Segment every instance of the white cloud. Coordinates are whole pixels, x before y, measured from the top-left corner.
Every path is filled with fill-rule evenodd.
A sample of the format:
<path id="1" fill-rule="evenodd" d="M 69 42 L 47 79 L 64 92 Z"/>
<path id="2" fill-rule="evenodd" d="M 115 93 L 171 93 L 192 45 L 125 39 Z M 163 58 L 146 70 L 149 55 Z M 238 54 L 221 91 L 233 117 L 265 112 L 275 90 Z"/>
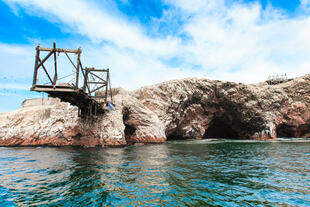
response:
<path id="1" fill-rule="evenodd" d="M 192 1 L 184 0 L 177 0 L 179 1 L 171 0 L 164 0 L 166 3 L 175 5 L 176 6 L 180 8 L 186 12 L 195 14 L 198 12 L 211 12 L 221 8 L 225 6 L 225 0 L 216 0 L 218 1 L 210 0 L 190 0 Z"/>
<path id="2" fill-rule="evenodd" d="M 71 30 L 90 38 L 91 42 L 84 42 L 82 58 L 84 65 L 93 65 L 99 67 L 106 66 L 112 68 L 112 82 L 114 86 L 120 86 L 131 89 L 147 84 L 157 83 L 164 80 L 194 76 L 205 77 L 217 79 L 247 82 L 256 82 L 265 80 L 269 74 L 286 73 L 290 76 L 298 76 L 309 72 L 308 67 L 310 63 L 310 18 L 307 16 L 287 17 L 284 12 L 269 5 L 266 10 L 262 10 L 261 6 L 258 2 L 250 3 L 243 3 L 239 1 L 228 4 L 223 0 L 216 1 L 210 0 L 180 1 L 164 0 L 170 7 L 161 19 L 153 19 L 153 23 L 160 24 L 164 21 L 168 25 L 180 17 L 184 23 L 179 25 L 177 34 L 159 38 L 149 37 L 146 32 L 147 28 L 141 23 L 131 21 L 118 11 L 114 14 L 92 2 L 84 0 L 52 1 L 30 0 L 7 0 L 12 5 L 16 4 L 23 8 L 30 14 L 39 16 L 48 20 L 60 22 Z M 172 66 L 161 60 L 175 58 L 181 60 L 180 64 Z M 179 34 L 186 35 L 186 40 L 182 39 Z M 196 66 L 203 69 L 192 69 Z M 103 45 L 98 43 L 104 42 L 108 42 Z M 307 4 L 305 0 L 301 4 Z"/>
<path id="3" fill-rule="evenodd" d="M 6 44 L 0 43 L 0 78 L 5 78 L 12 81 L 17 78 L 28 78 L 32 77 L 34 64 L 34 47 L 27 45 L 28 46 L 22 45 L 16 45 Z"/>
<path id="4" fill-rule="evenodd" d="M 310 4 L 310 0 L 300 0 L 301 4 L 304 5 L 309 5 Z"/>
<path id="5" fill-rule="evenodd" d="M 28 84 L 22 84 L 16 83 L 18 84 L 6 83 L 0 83 L 0 89 L 4 89 L 17 90 L 29 90 L 31 86 L 31 83 L 27 85 Z"/>
<path id="6" fill-rule="evenodd" d="M 310 41 L 308 40 L 310 29 L 310 18 L 307 16 L 299 16 L 295 18 L 290 18 L 285 15 L 282 10 L 277 10 L 271 6 L 266 10 L 262 10 L 261 5 L 257 3 L 252 3 L 248 4 L 236 3 L 229 6 L 223 5 L 223 1 L 210 7 L 209 1 L 203 1 L 205 4 L 199 4 L 199 10 L 195 10 L 194 14 L 190 20 L 184 26 L 184 32 L 189 35 L 192 39 L 189 44 L 184 47 L 189 62 L 193 62 L 200 63 L 207 72 L 212 78 L 248 82 L 256 82 L 265 80 L 269 74 L 282 73 L 287 73 L 291 76 L 295 76 L 302 75 L 309 72 L 306 66 L 310 65 Z M 184 12 L 193 11 L 192 7 L 184 1 L 173 2 L 173 5 L 184 10 Z M 221 9 L 215 9 L 220 7 L 221 5 Z"/>
<path id="7" fill-rule="evenodd" d="M 136 24 L 132 24 L 125 19 L 122 15 L 118 16 L 114 16 L 104 9 L 90 2 L 81 0 L 68 0 L 64 1 L 60 0 L 45 1 L 39 0 L 11 0 L 10 3 L 14 2 L 17 3 L 26 9 L 26 11 L 32 14 L 47 18 L 49 20 L 60 21 L 71 27 L 72 33 L 77 32 L 90 38 L 96 42 L 105 41 L 109 41 L 121 48 L 127 48 L 150 53 L 164 54 L 174 52 L 177 50 L 178 40 L 167 37 L 167 39 L 151 39 L 144 35 L 143 28 Z"/>

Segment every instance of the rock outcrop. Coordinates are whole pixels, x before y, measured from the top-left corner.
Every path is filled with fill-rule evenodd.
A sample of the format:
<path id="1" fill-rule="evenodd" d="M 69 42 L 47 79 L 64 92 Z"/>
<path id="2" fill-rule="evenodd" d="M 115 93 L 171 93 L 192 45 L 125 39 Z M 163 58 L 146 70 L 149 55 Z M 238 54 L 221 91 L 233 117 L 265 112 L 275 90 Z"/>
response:
<path id="1" fill-rule="evenodd" d="M 223 138 L 246 139 L 271 139 L 279 137 L 310 137 L 310 74 L 281 84 L 271 86 L 266 83 L 248 84 L 192 78 L 170 81 L 155 85 L 145 87 L 129 92 L 119 88 L 113 90 L 116 107 L 115 111 L 110 111 L 93 119 L 84 120 L 77 117 L 77 108 L 53 98 L 28 100 L 23 103 L 21 109 L 0 114 L 0 146 L 34 146 L 38 145 L 61 146 L 69 145 L 90 147 L 95 146 L 118 146 L 137 143 L 159 143 L 164 142 L 168 139 L 184 139 Z"/>

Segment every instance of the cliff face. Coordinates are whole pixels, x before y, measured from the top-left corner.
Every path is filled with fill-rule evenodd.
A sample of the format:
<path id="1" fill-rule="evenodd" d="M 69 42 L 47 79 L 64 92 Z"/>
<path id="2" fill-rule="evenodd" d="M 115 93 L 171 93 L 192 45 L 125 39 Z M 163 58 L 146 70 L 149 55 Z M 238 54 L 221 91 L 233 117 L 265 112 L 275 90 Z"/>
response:
<path id="1" fill-rule="evenodd" d="M 116 106 L 116 111 L 111 111 L 92 120 L 83 120 L 77 117 L 77 108 L 51 98 L 43 100 L 43 105 L 41 99 L 25 101 L 19 110 L 0 114 L 0 145 L 7 146 L 25 145 L 29 146 L 42 145 L 63 146 L 68 145 L 89 146 L 116 146 L 134 143 L 155 143 L 164 142 L 168 139 L 217 138 L 258 139 L 268 139 L 280 137 L 310 137 L 310 74 L 272 87 L 264 83 L 249 85 L 240 83 L 226 82 L 192 78 L 165 82 L 157 85 L 149 86 L 130 92 L 120 89 L 114 89 Z"/>

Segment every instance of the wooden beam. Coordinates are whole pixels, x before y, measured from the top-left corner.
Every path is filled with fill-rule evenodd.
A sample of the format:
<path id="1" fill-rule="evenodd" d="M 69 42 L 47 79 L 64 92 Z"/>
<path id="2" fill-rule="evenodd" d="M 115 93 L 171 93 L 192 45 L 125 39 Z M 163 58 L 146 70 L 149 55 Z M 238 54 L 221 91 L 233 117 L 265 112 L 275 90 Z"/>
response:
<path id="1" fill-rule="evenodd" d="M 89 84 L 102 84 L 106 85 L 107 84 L 105 80 L 104 82 L 86 82 Z"/>
<path id="2" fill-rule="evenodd" d="M 109 87 L 110 88 L 110 97 L 111 97 L 111 101 L 114 105 L 113 96 L 112 96 L 111 82 L 110 82 L 110 75 L 109 75 L 109 71 L 108 71 L 108 78 L 107 81 L 108 81 Z M 109 70 L 109 69 L 108 69 Z"/>
<path id="3" fill-rule="evenodd" d="M 36 48 L 36 53 L 35 64 L 34 69 L 33 82 L 33 86 L 35 86 L 37 82 L 37 73 L 39 66 L 38 68 L 38 63 L 40 55 L 40 49 L 39 51 L 40 46 L 39 44 Z"/>
<path id="4" fill-rule="evenodd" d="M 105 97 L 105 103 L 107 103 L 108 91 L 108 85 L 106 86 Z M 109 71 L 108 73 L 107 71 L 106 80 L 108 80 L 109 76 Z"/>
<path id="5" fill-rule="evenodd" d="M 98 87 L 97 88 L 92 90 L 90 93 L 90 94 L 106 86 L 107 85 L 103 85 Z"/>
<path id="6" fill-rule="evenodd" d="M 53 84 L 55 87 L 58 78 L 57 69 L 57 60 L 56 47 L 56 43 L 55 42 L 53 43 L 54 49 L 54 67 L 55 71 Z"/>
<path id="7" fill-rule="evenodd" d="M 53 82 L 47 70 L 44 65 L 43 63 L 42 66 L 51 83 L 52 85 L 53 83 Z M 38 58 L 38 61 L 41 63 L 42 62 L 40 58 Z"/>
<path id="8" fill-rule="evenodd" d="M 77 68 L 76 73 L 76 83 L 75 88 L 78 89 L 79 81 L 79 77 L 80 63 L 80 53 L 78 53 L 77 62 L 77 66 L 76 70 Z M 71 60 L 70 57 L 69 59 Z"/>
<path id="9" fill-rule="evenodd" d="M 39 50 L 40 51 L 47 51 L 51 52 L 55 51 L 58 52 L 62 52 L 73 53 L 78 54 L 82 53 L 81 49 L 75 50 L 70 49 L 66 49 L 56 48 L 56 50 L 53 49 L 55 48 L 44 48 L 40 47 Z"/>
<path id="10" fill-rule="evenodd" d="M 54 88 L 52 87 L 48 88 L 44 87 L 39 87 L 38 86 L 31 88 L 32 91 L 43 92 L 74 92 L 76 91 L 72 88 L 56 88 L 58 87 Z"/>
<path id="11" fill-rule="evenodd" d="M 45 62 L 53 53 L 54 52 L 50 52 L 41 62 L 41 63 L 37 65 L 36 69 L 40 68 Z"/>
<path id="12" fill-rule="evenodd" d="M 78 69 L 75 65 L 70 57 L 67 53 L 68 52 L 64 52 L 67 57 L 77 71 Z"/>
<path id="13" fill-rule="evenodd" d="M 96 72 L 108 72 L 108 69 L 99 69 L 87 68 L 91 70 L 89 71 Z"/>
<path id="14" fill-rule="evenodd" d="M 103 81 L 107 81 L 105 80 L 101 77 L 91 72 L 89 72 L 90 74 L 94 76 Z"/>
<path id="15" fill-rule="evenodd" d="M 82 66 L 81 61 L 80 64 L 81 70 L 84 76 L 84 80 L 87 80 L 89 78 L 84 74 L 84 70 Z M 90 89 L 87 83 L 87 81 L 83 83 L 85 84 L 87 89 L 88 89 L 89 95 L 91 94 L 90 91 Z M 84 92 L 86 93 L 85 90 Z"/>

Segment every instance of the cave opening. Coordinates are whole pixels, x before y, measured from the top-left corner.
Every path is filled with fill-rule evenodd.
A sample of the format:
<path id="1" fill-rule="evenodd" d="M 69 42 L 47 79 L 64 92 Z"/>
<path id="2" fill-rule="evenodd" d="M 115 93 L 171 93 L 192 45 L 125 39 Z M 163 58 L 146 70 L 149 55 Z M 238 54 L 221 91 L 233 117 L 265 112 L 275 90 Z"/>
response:
<path id="1" fill-rule="evenodd" d="M 177 128 L 173 131 L 168 133 L 166 132 L 167 141 L 168 140 L 182 140 L 199 138 L 206 139 L 212 138 L 221 139 L 241 139 L 241 136 L 238 130 L 239 128 L 241 131 L 241 125 L 237 120 L 228 118 L 228 116 L 217 116 L 213 118 L 208 127 L 205 131 L 202 137 L 188 137 L 182 130 Z"/>
<path id="2" fill-rule="evenodd" d="M 188 139 L 182 136 L 178 133 L 178 130 L 177 130 L 173 131 L 174 132 L 167 134 L 166 132 L 166 136 L 168 141 L 173 140 L 184 140 Z"/>
<path id="3" fill-rule="evenodd" d="M 135 134 L 136 130 L 136 128 L 128 123 L 130 119 L 130 113 L 129 109 L 125 107 L 122 112 L 123 114 L 123 122 L 125 126 L 124 132 L 125 136 L 125 139 L 127 142 L 131 140 L 129 139 Z"/>
<path id="4" fill-rule="evenodd" d="M 128 141 L 129 140 L 131 136 L 133 136 L 136 130 L 136 128 L 134 128 L 134 127 L 127 124 L 125 124 L 125 130 L 124 131 L 125 135 L 125 139 Z"/>
<path id="5" fill-rule="evenodd" d="M 303 124 L 298 126 L 294 126 L 286 124 L 282 124 L 278 126 L 276 130 L 277 133 L 277 137 L 289 138 L 298 137 L 310 137 L 310 124 Z"/>
<path id="6" fill-rule="evenodd" d="M 208 128 L 207 128 L 203 137 L 204 139 L 211 138 L 219 138 L 236 139 L 240 139 L 239 134 L 234 128 L 233 130 L 233 121 L 224 116 L 220 117 L 215 117 L 211 122 Z"/>
<path id="7" fill-rule="evenodd" d="M 293 127 L 286 124 L 281 124 L 281 125 L 277 127 L 276 131 L 277 133 L 277 137 L 284 137 L 288 138 L 291 137 L 295 137 L 295 133 L 296 133 Z"/>

